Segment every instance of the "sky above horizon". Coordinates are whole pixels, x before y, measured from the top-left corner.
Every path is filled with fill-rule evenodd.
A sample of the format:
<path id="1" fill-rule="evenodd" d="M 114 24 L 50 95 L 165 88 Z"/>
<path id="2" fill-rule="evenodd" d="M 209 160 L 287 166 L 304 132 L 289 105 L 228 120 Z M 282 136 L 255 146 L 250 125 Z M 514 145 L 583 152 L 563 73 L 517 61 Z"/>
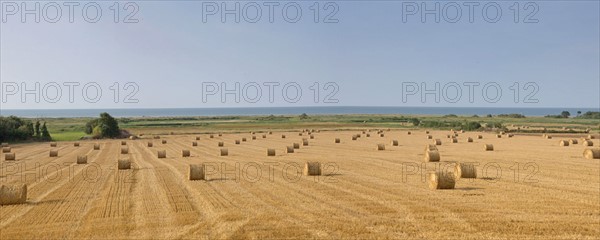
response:
<path id="1" fill-rule="evenodd" d="M 122 1 L 116 9 L 113 2 L 97 2 L 102 15 L 95 15 L 95 8 L 84 1 L 74 8 L 71 24 L 68 6 L 58 4 L 62 14 L 59 20 L 55 12 L 58 6 L 40 1 L 40 22 L 36 23 L 35 14 L 21 15 L 22 2 L 2 2 L 0 29 L 0 55 L 1 109 L 146 108 L 333 106 L 507 107 L 557 107 L 600 108 L 600 3 L 596 1 L 557 1 L 529 2 L 506 1 L 490 2 L 480 1 L 471 9 L 466 2 L 424 1 L 298 1 L 293 4 L 287 1 L 257 2 L 242 1 L 212 2 L 184 1 L 133 1 L 128 5 Z M 439 12 L 422 15 L 423 6 L 432 12 L 438 2 Z M 234 9 L 236 2 L 240 5 L 237 23 Z M 36 2 L 28 1 L 25 7 L 31 10 Z M 224 6 L 233 14 L 221 15 Z M 273 4 L 272 23 L 268 4 Z"/>

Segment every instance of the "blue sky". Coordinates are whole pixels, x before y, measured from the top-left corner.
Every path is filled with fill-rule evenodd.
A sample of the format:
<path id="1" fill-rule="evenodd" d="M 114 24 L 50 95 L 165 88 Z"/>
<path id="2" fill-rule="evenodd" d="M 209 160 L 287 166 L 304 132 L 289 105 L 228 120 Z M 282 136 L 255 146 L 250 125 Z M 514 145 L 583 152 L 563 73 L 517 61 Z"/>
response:
<path id="1" fill-rule="evenodd" d="M 30 14 L 23 24 L 19 14 L 7 16 L 0 29 L 0 79 L 3 85 L 2 109 L 69 108 L 223 107 L 314 106 L 415 106 L 486 107 L 600 107 L 600 7 L 598 1 L 556 1 L 534 2 L 539 8 L 533 17 L 538 23 L 523 23 L 523 19 L 535 8 L 524 9 L 525 2 L 520 2 L 519 23 L 514 22 L 513 2 L 498 2 L 503 14 L 497 23 L 487 22 L 482 16 L 483 1 L 474 11 L 474 22 L 469 23 L 468 8 L 459 2 L 463 15 L 456 24 L 445 21 L 442 14 L 438 24 L 430 14 L 422 23 L 420 13 L 407 16 L 403 23 L 403 1 L 368 1 L 334 2 L 339 8 L 334 17 L 339 23 L 322 23 L 323 18 L 334 8 L 323 9 L 325 2 L 320 2 L 319 24 L 313 21 L 314 13 L 310 8 L 314 1 L 298 2 L 303 15 L 297 23 L 286 22 L 282 16 L 283 1 L 275 8 L 273 24 L 268 21 L 267 7 L 258 2 L 264 14 L 256 24 L 242 20 L 237 24 L 230 14 L 223 24 L 220 14 L 206 16 L 204 23 L 202 2 L 184 1 L 135 2 L 140 9 L 135 16 L 139 23 L 121 23 L 128 10 L 120 11 L 120 23 L 113 23 L 112 2 L 99 2 L 103 12 L 98 23 L 88 23 L 82 18 L 81 9 L 85 2 L 75 9 L 74 23 L 68 21 L 67 7 L 62 6 L 63 15 L 58 23 L 47 23 L 42 16 L 40 23 L 36 23 Z M 48 87 L 48 96 L 42 94 L 38 104 L 30 94 L 23 103 L 20 92 L 14 92 L 8 85 L 35 87 L 35 81 L 40 83 L 40 91 L 54 81 L 61 86 L 62 97 L 58 102 L 47 101 L 55 96 L 52 87 Z M 219 93 L 202 98 L 204 85 L 223 84 L 232 90 L 236 82 L 240 82 L 240 101 L 236 102 L 232 93 L 223 102 Z M 434 88 L 436 81 L 440 83 L 439 91 L 427 95 L 424 102 L 419 91 L 403 98 L 403 87 L 414 86 Z M 98 102 L 92 103 L 82 97 L 82 87 L 93 82 L 102 89 L 102 96 L 90 96 Z M 137 103 L 124 103 L 123 99 L 135 88 L 122 89 L 130 81 L 140 88 L 131 99 L 138 99 Z M 72 104 L 68 98 L 67 82 L 78 82 Z M 495 88 L 488 88 L 487 101 L 481 90 L 487 84 L 502 88 L 502 96 L 495 97 Z M 287 101 L 281 90 L 285 84 L 302 88 L 302 97 L 296 97 L 295 87 L 288 88 Z M 271 103 L 266 82 L 277 82 Z M 114 102 L 113 82 L 119 82 L 119 103 Z M 317 104 L 311 86 L 319 82 L 319 96 Z M 475 83 L 473 101 L 469 100 L 468 84 Z M 455 15 L 448 3 L 439 0 L 440 8 L 448 6 L 450 18 Z M 252 81 L 261 86 L 261 97 L 257 100 L 254 86 Z M 515 82 L 519 83 L 518 102 L 515 102 Z M 336 93 L 325 102 L 325 96 L 333 92 L 337 85 Z M 456 85 L 461 86 L 461 96 L 456 95 Z M 427 1 L 427 7 L 433 8 L 436 1 Z M 487 10 L 491 19 L 495 16 L 493 10 Z M 250 2 L 239 1 L 241 8 Z M 332 83 L 329 89 L 324 89 L 325 83 Z M 2 14 L 10 10 L 3 5 Z M 232 9 L 235 2 L 226 2 Z M 441 101 L 434 101 L 437 93 Z M 293 18 L 293 8 L 289 12 Z"/>

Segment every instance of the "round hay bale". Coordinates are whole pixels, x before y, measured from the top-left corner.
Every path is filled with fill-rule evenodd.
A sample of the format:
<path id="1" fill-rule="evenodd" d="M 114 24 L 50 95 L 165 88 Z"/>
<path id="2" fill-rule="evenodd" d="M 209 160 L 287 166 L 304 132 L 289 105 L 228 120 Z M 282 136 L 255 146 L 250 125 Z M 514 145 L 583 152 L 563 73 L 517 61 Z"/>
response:
<path id="1" fill-rule="evenodd" d="M 74 144 L 73 142 L 74 147 L 79 147 L 80 145 L 80 143 L 79 142 L 75 142 Z"/>
<path id="2" fill-rule="evenodd" d="M 316 137 L 314 135 L 310 135 L 310 139 L 314 139 Z"/>
<path id="3" fill-rule="evenodd" d="M 0 205 L 5 205 L 22 204 L 26 203 L 27 197 L 27 185 L 25 184 L 11 185 L 6 185 L 2 184 L 1 186 L 0 184 Z"/>
<path id="4" fill-rule="evenodd" d="M 429 131 L 425 131 L 425 134 L 429 134 L 430 132 Z"/>
<path id="5" fill-rule="evenodd" d="M 569 142 L 566 140 L 560 140 L 559 142 L 559 146 L 569 146 Z"/>
<path id="6" fill-rule="evenodd" d="M 87 164 L 87 156 L 85 155 L 78 155 L 77 158 L 77 164 Z"/>
<path id="7" fill-rule="evenodd" d="M 458 143 L 458 139 L 456 138 L 451 138 L 450 141 L 450 143 Z"/>
<path id="8" fill-rule="evenodd" d="M 161 143 L 163 144 L 167 144 L 167 140 L 162 140 Z"/>
<path id="9" fill-rule="evenodd" d="M 147 142 L 147 147 L 153 147 L 153 142 Z"/>
<path id="10" fill-rule="evenodd" d="M 376 149 L 379 151 L 385 150 L 385 144 L 380 144 L 382 143 L 378 144 L 377 145 Z"/>
<path id="11" fill-rule="evenodd" d="M 302 136 L 302 132 L 301 131 L 298 135 L 298 136 Z"/>
<path id="12" fill-rule="evenodd" d="M 478 135 L 477 138 L 479 139 L 483 139 L 483 136 L 482 135 Z"/>
<path id="13" fill-rule="evenodd" d="M 0 144 L 0 147 L 9 147 L 9 144 L 5 142 L 4 142 Z"/>
<path id="14" fill-rule="evenodd" d="M 467 142 L 470 142 L 468 143 L 473 142 L 473 138 L 469 137 L 467 138 Z"/>
<path id="15" fill-rule="evenodd" d="M 494 149 L 493 144 L 484 144 L 484 147 L 485 151 L 494 151 Z"/>
<path id="16" fill-rule="evenodd" d="M 220 133 L 217 135 L 220 137 L 223 135 Z"/>
<path id="17" fill-rule="evenodd" d="M 120 152 L 122 153 L 120 154 L 128 154 L 128 147 L 122 147 Z"/>
<path id="18" fill-rule="evenodd" d="M 218 141 L 218 147 L 223 147 L 224 146 L 224 142 L 220 141 L 219 143 Z"/>
<path id="19" fill-rule="evenodd" d="M 588 139 L 595 139 L 595 136 L 594 136 L 590 134 L 590 135 L 587 136 Z"/>
<path id="20" fill-rule="evenodd" d="M 412 134 L 410 130 L 409 132 L 408 130 L 407 135 L 411 135 Z"/>
<path id="21" fill-rule="evenodd" d="M 2 149 L 2 153 L 10 153 L 11 151 L 11 147 L 3 147 Z"/>
<path id="22" fill-rule="evenodd" d="M 584 141 L 582 142 L 583 146 L 593 146 L 593 141 L 589 140 Z"/>
<path id="23" fill-rule="evenodd" d="M 242 142 L 246 142 L 246 138 L 242 138 Z"/>
<path id="24" fill-rule="evenodd" d="M 192 141 L 192 146 L 198 146 L 198 143 L 194 141 L 193 143 Z"/>
<path id="25" fill-rule="evenodd" d="M 335 143 L 340 143 L 341 142 L 340 138 L 335 138 Z"/>
<path id="26" fill-rule="evenodd" d="M 378 136 L 383 137 L 384 137 L 384 134 L 381 134 Z"/>
<path id="27" fill-rule="evenodd" d="M 214 135 L 213 134 L 210 134 L 209 138 L 212 138 L 210 139 L 214 138 Z"/>
<path id="28" fill-rule="evenodd" d="M 352 138 L 353 141 L 357 140 L 358 137 L 355 135 L 353 135 Z"/>
<path id="29" fill-rule="evenodd" d="M 472 163 L 458 163 L 455 165 L 455 169 L 454 171 L 456 179 L 461 178 L 476 178 L 477 176 L 477 171 L 476 166 Z"/>
<path id="30" fill-rule="evenodd" d="M 321 166 L 319 162 L 306 162 L 304 166 L 303 173 L 306 176 L 314 176 L 321 175 Z"/>
<path id="31" fill-rule="evenodd" d="M 600 148 L 596 149 L 591 149 L 591 148 L 589 149 L 585 149 L 583 153 L 584 158 L 587 159 L 600 159 Z"/>
<path id="32" fill-rule="evenodd" d="M 256 140 L 256 136 L 252 136 L 252 140 Z"/>
<path id="33" fill-rule="evenodd" d="M 398 140 L 392 140 L 391 143 L 392 146 L 399 146 Z"/>
<path id="34" fill-rule="evenodd" d="M 466 131 L 462 130 L 461 129 L 460 133 L 464 133 Z"/>
<path id="35" fill-rule="evenodd" d="M 266 135 L 264 134 L 263 133 L 262 138 L 266 138 Z"/>
<path id="36" fill-rule="evenodd" d="M 368 133 L 367 132 L 366 137 L 370 137 L 370 134 Z"/>
<path id="37" fill-rule="evenodd" d="M 308 146 L 309 144 L 308 140 L 307 139 L 303 139 L 303 146 Z"/>
<path id="38" fill-rule="evenodd" d="M 286 137 L 286 136 L 282 134 L 281 137 L 283 139 L 287 138 Z"/>
<path id="39" fill-rule="evenodd" d="M 6 153 L 4 154 L 5 156 L 5 161 L 15 161 L 16 159 L 16 154 L 14 153 Z"/>
<path id="40" fill-rule="evenodd" d="M 289 153 L 294 153 L 294 149 L 293 146 L 287 146 L 286 148 L 286 152 Z"/>
<path id="41" fill-rule="evenodd" d="M 51 144 L 50 142 L 50 147 L 57 147 L 57 143 L 56 142 L 52 142 Z"/>
<path id="42" fill-rule="evenodd" d="M 447 138 L 451 138 L 452 136 L 451 135 L 447 135 Z"/>
<path id="43" fill-rule="evenodd" d="M 427 144 L 425 150 L 426 151 L 438 151 L 438 147 L 437 149 L 436 145 L 432 144 Z"/>
<path id="44" fill-rule="evenodd" d="M 189 172 L 188 177 L 190 181 L 199 180 L 205 180 L 205 171 L 204 164 L 190 164 L 189 167 Z"/>
<path id="45" fill-rule="evenodd" d="M 552 136 L 548 135 L 546 135 L 546 139 L 552 139 Z"/>
<path id="46" fill-rule="evenodd" d="M 432 151 L 430 150 L 426 150 L 424 156 L 424 161 L 427 162 L 439 162 L 441 158 L 441 157 L 438 150 L 437 149 Z"/>
<path id="47" fill-rule="evenodd" d="M 152 138 L 156 139 L 160 139 L 160 136 L 155 136 Z"/>
<path id="48" fill-rule="evenodd" d="M 431 135 L 427 135 L 427 139 L 433 139 L 433 136 Z"/>
<path id="49" fill-rule="evenodd" d="M 267 148 L 267 156 L 275 156 L 276 154 L 276 153 L 275 149 L 273 149 L 269 148 L 268 150 Z"/>
<path id="50" fill-rule="evenodd" d="M 51 150 L 49 153 L 49 157 L 58 157 L 58 150 Z"/>
<path id="51" fill-rule="evenodd" d="M 429 187 L 431 190 L 442 189 L 454 189 L 455 185 L 455 181 L 454 177 L 447 173 L 443 174 L 442 174 L 435 172 L 429 172 L 428 175 L 428 183 Z"/>
<path id="52" fill-rule="evenodd" d="M 298 143 L 293 143 L 293 148 L 295 149 L 299 149 L 300 148 L 300 144 Z"/>
<path id="53" fill-rule="evenodd" d="M 571 144 L 578 144 L 578 140 L 576 139 L 570 139 L 569 142 Z"/>
<path id="54" fill-rule="evenodd" d="M 195 137 L 195 140 L 198 141 L 200 140 L 200 137 Z"/>
<path id="55" fill-rule="evenodd" d="M 190 157 L 191 155 L 190 150 L 182 150 L 182 157 Z"/>
<path id="56" fill-rule="evenodd" d="M 166 150 L 160 150 L 158 151 L 157 152 L 158 158 L 166 158 L 167 154 L 166 155 Z"/>
<path id="57" fill-rule="evenodd" d="M 432 141 L 434 142 L 433 143 L 436 145 L 442 145 L 442 141 L 440 139 L 436 139 Z"/>
<path id="58" fill-rule="evenodd" d="M 512 134 L 508 134 L 508 137 L 511 138 L 515 135 Z"/>
<path id="59" fill-rule="evenodd" d="M 498 138 L 502 138 L 502 135 L 501 134 L 497 134 L 496 137 Z"/>
<path id="60" fill-rule="evenodd" d="M 127 159 L 121 159 L 119 160 L 118 161 L 118 168 L 119 170 L 123 170 L 130 169 L 131 167 L 131 161 Z"/>
<path id="61" fill-rule="evenodd" d="M 127 145 L 127 142 L 125 141 L 121 141 L 121 145 L 123 146 Z"/>
<path id="62" fill-rule="evenodd" d="M 268 134 L 271 135 L 272 135 L 272 131 L 269 131 Z"/>
<path id="63" fill-rule="evenodd" d="M 93 150 L 100 150 L 100 144 L 96 143 L 95 143 L 93 147 Z"/>
<path id="64" fill-rule="evenodd" d="M 136 140 L 137 138 L 137 136 L 133 135 L 128 138 L 131 140 Z"/>
<path id="65" fill-rule="evenodd" d="M 236 140 L 233 142 L 237 145 L 241 144 L 240 143 L 240 140 Z"/>
<path id="66" fill-rule="evenodd" d="M 221 148 L 220 151 L 220 156 L 228 156 L 228 149 L 226 148 Z"/>

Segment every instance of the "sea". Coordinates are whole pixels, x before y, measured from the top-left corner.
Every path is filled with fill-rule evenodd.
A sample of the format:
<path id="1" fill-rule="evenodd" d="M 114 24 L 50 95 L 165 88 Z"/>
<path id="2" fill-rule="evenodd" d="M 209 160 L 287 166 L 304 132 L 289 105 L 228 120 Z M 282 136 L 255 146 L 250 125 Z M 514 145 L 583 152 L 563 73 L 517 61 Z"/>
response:
<path id="1" fill-rule="evenodd" d="M 483 116 L 490 114 L 494 115 L 515 113 L 527 116 L 534 116 L 557 115 L 564 111 L 569 111 L 573 117 L 580 111 L 584 113 L 588 111 L 600 111 L 599 109 L 591 108 L 494 108 L 472 107 L 404 107 L 350 106 L 333 106 L 329 107 L 262 107 L 240 108 L 143 108 L 121 109 L 0 109 L 0 116 L 15 116 L 29 118 L 64 118 L 87 117 L 96 117 L 103 112 L 107 112 L 116 117 L 180 117 L 203 116 L 242 116 L 265 115 L 299 115 L 303 113 L 310 115 L 332 115 L 355 114 L 388 114 L 411 115 L 445 115 L 452 114 L 466 116 L 478 115 Z"/>

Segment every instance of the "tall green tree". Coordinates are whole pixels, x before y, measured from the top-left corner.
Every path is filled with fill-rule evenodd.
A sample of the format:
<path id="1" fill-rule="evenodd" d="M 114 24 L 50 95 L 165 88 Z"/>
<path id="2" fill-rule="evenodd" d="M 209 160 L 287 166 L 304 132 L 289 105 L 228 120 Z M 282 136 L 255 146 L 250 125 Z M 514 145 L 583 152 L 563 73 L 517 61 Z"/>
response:
<path id="1" fill-rule="evenodd" d="M 41 138 L 40 125 L 41 125 L 39 121 L 36 121 L 35 126 L 35 137 L 39 139 Z"/>
<path id="2" fill-rule="evenodd" d="M 561 114 L 562 117 L 565 118 L 569 118 L 570 114 L 571 115 L 569 111 L 562 111 Z"/>
<path id="3" fill-rule="evenodd" d="M 42 140 L 48 140 L 46 141 L 52 140 L 50 133 L 49 133 L 47 128 L 46 126 L 46 122 L 44 122 L 41 128 L 41 134 Z"/>

